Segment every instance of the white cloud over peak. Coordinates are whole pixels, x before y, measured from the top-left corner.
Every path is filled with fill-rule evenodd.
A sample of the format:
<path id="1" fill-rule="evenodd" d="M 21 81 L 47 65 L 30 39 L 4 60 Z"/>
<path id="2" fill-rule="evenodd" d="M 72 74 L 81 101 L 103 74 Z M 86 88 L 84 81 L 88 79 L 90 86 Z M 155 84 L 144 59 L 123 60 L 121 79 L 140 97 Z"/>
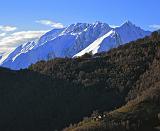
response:
<path id="1" fill-rule="evenodd" d="M 0 25 L 0 31 L 7 32 L 8 32 L 14 31 L 18 28 L 13 26 L 8 26 Z"/>
<path id="2" fill-rule="evenodd" d="M 44 34 L 50 30 L 46 30 L 30 31 L 16 31 L 17 29 L 17 27 L 6 25 L 0 25 L 0 54 L 12 51 L 14 49 L 18 46 L 22 44 L 30 41 L 35 40 L 39 38 Z M 39 20 L 35 22 L 43 25 L 49 26 L 53 28 L 64 28 L 63 24 L 48 20 Z"/>
<path id="3" fill-rule="evenodd" d="M 43 25 L 49 26 L 53 28 L 64 28 L 64 25 L 62 23 L 58 23 L 50 20 L 37 20 L 36 23 L 39 23 Z"/>
<path id="4" fill-rule="evenodd" d="M 6 36 L 2 37 L 0 40 L 0 53 L 2 53 L 10 51 L 14 49 L 21 44 L 25 43 L 29 41 L 37 39 L 45 33 L 48 31 L 46 30 L 42 30 L 40 31 L 25 31 L 15 32 Z"/>
<path id="5" fill-rule="evenodd" d="M 152 24 L 154 25 L 149 25 L 149 27 L 156 30 L 160 29 L 160 24 Z"/>
<path id="6" fill-rule="evenodd" d="M 0 38 L 5 36 L 7 34 L 5 33 L 0 33 Z"/>

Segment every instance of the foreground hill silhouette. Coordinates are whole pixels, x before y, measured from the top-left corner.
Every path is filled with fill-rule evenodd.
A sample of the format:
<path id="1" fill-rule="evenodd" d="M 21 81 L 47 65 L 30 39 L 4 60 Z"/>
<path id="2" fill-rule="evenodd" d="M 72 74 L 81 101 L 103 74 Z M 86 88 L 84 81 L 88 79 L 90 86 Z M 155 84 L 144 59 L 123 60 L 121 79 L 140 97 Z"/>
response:
<path id="1" fill-rule="evenodd" d="M 78 131 L 89 130 L 109 130 L 113 131 L 126 130 L 140 130 L 145 129 L 152 130 L 159 125 L 160 109 L 160 85 L 159 87 L 160 79 L 159 75 L 160 73 L 160 35 L 155 31 L 151 36 L 127 44 L 118 48 L 110 50 L 108 53 L 100 53 L 93 56 L 90 54 L 86 54 L 82 57 L 73 59 L 67 58 L 63 59 L 59 58 L 45 62 L 46 61 L 41 61 L 25 70 L 15 71 L 9 70 L 4 68 L 0 68 L 0 106 L 1 104 L 0 113 L 0 130 L 7 131 L 28 131 L 28 130 L 32 131 L 39 130 L 37 131 L 56 130 L 74 130 Z"/>

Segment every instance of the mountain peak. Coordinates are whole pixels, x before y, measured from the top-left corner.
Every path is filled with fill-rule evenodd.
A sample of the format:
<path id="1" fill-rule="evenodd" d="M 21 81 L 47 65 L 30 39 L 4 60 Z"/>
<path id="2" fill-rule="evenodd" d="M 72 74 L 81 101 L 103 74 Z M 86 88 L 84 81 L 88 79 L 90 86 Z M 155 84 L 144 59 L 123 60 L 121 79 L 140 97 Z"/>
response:
<path id="1" fill-rule="evenodd" d="M 96 22 L 92 24 L 94 28 L 98 28 L 102 30 L 103 29 L 106 31 L 107 29 L 107 32 L 104 33 L 106 33 L 111 30 L 111 27 L 106 23 L 98 21 L 96 21 Z"/>
<path id="2" fill-rule="evenodd" d="M 66 33 L 77 33 L 82 31 L 88 27 L 90 25 L 86 23 L 74 23 L 76 24 L 72 24 L 67 27 L 64 31 Z"/>
<path id="3" fill-rule="evenodd" d="M 99 25 L 107 25 L 109 24 L 99 21 L 96 21 L 96 22 L 92 24 L 96 26 Z"/>
<path id="4" fill-rule="evenodd" d="M 126 22 L 121 25 L 124 26 L 134 26 L 136 25 L 131 22 L 132 21 L 127 20 Z"/>

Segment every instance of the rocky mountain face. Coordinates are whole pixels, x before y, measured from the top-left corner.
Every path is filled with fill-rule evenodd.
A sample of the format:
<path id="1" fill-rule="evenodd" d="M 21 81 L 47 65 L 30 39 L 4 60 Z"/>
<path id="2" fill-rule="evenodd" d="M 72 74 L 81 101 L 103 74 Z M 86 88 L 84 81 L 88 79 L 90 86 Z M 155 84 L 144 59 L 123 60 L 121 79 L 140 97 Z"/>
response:
<path id="1" fill-rule="evenodd" d="M 30 42 L 23 44 L 15 49 L 14 51 L 10 53 L 4 54 L 0 60 L 0 65 L 4 67 L 7 67 L 11 69 L 17 70 L 26 68 L 32 64 L 34 64 L 39 61 L 42 60 L 46 60 L 53 59 L 59 57 L 63 58 L 66 57 L 76 57 L 84 55 L 86 53 L 90 53 L 90 52 L 94 54 L 99 52 L 106 51 L 110 50 L 112 48 L 119 47 L 118 46 L 140 38 L 142 38 L 148 35 L 150 35 L 150 32 L 144 30 L 128 21 L 116 28 L 111 28 L 108 24 L 99 22 L 97 22 L 93 24 L 83 23 L 79 23 L 73 24 L 65 28 L 61 29 L 54 29 L 42 36 L 39 40 Z"/>

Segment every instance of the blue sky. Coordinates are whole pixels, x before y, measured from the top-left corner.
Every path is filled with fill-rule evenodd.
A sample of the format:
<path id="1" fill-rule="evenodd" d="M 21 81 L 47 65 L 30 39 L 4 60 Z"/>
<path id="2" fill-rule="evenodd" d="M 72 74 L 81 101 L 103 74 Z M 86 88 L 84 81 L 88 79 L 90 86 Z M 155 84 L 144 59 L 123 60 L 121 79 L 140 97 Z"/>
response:
<path id="1" fill-rule="evenodd" d="M 105 22 L 111 25 L 119 25 L 123 23 L 127 20 L 131 21 L 135 24 L 147 30 L 155 30 L 160 28 L 160 14 L 159 12 L 160 0 L 1 0 L 0 3 L 0 52 L 4 52 L 1 50 L 6 50 L 10 47 L 11 48 L 16 46 L 20 43 L 24 42 L 20 40 L 14 41 L 18 43 L 16 44 L 10 41 L 4 49 L 4 41 L 8 40 L 19 35 L 23 36 L 26 32 L 27 35 L 33 34 L 33 36 L 37 37 L 43 34 L 44 32 L 53 28 L 59 28 L 63 26 L 66 26 L 73 23 L 80 22 L 85 22 L 92 23 L 96 21 L 100 21 Z M 26 37 L 25 41 L 28 40 L 28 36 Z M 13 34 L 18 33 L 20 34 Z"/>

